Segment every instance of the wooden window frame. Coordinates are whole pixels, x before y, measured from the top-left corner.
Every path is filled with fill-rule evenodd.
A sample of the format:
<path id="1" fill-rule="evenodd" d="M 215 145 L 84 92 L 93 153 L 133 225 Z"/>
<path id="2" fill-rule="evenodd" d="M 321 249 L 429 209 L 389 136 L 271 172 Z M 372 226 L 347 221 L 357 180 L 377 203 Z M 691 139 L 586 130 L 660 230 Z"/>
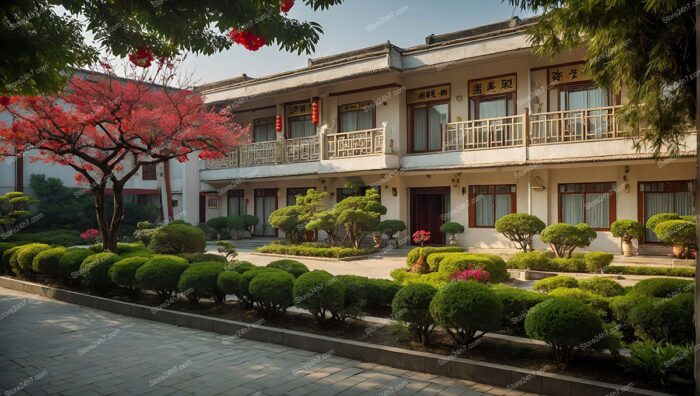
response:
<path id="1" fill-rule="evenodd" d="M 586 200 L 586 194 L 593 194 L 608 193 L 609 209 L 609 218 L 608 227 L 602 228 L 592 228 L 597 231 L 610 231 L 610 226 L 616 219 L 616 182 L 612 181 L 613 182 L 592 182 L 580 183 L 576 182 L 572 183 L 559 183 L 557 186 L 558 210 L 558 222 L 563 224 L 563 214 L 562 195 L 569 194 L 584 194 L 584 205 L 583 209 L 584 221 L 587 225 L 586 210 L 585 211 Z M 561 185 L 569 185 L 571 184 L 584 186 L 584 191 L 568 192 L 561 192 Z M 601 184 L 609 184 L 613 187 L 605 192 L 589 190 L 588 187 Z"/>
<path id="2" fill-rule="evenodd" d="M 593 83 L 595 82 L 588 80 L 590 81 L 579 81 L 567 83 L 558 84 L 552 89 L 556 90 L 556 95 L 557 107 L 558 111 L 577 111 L 575 110 L 569 110 L 562 107 L 561 98 L 562 92 L 565 92 L 577 90 L 581 91 L 599 88 Z M 608 106 L 614 106 L 618 101 L 616 96 L 614 96 L 609 88 L 606 88 L 607 94 L 607 98 Z"/>
<path id="3" fill-rule="evenodd" d="M 206 197 L 206 208 L 209 209 L 219 209 L 220 206 L 219 201 L 219 197 L 211 194 Z M 212 205 L 212 202 L 216 203 L 214 204 L 216 205 Z"/>
<path id="4" fill-rule="evenodd" d="M 480 226 L 476 225 L 476 195 L 493 195 L 495 204 L 495 195 L 505 195 L 505 193 L 495 193 L 496 187 L 507 187 L 511 190 L 510 194 L 511 198 L 511 203 L 510 214 L 517 213 L 517 185 L 513 184 L 495 184 L 493 185 L 471 185 L 467 187 L 469 191 L 468 198 L 469 208 L 468 206 L 469 228 L 478 228 L 491 229 L 495 228 L 495 222 L 499 219 L 496 219 L 495 212 L 496 209 L 494 204 L 494 226 Z M 487 194 L 477 194 L 475 190 L 478 188 L 493 188 L 495 192 Z"/>
<path id="5" fill-rule="evenodd" d="M 647 242 L 646 240 L 645 214 L 644 196 L 647 191 L 642 191 L 643 184 L 667 183 L 674 187 L 670 191 L 663 191 L 666 193 L 687 192 L 681 189 L 675 188 L 677 186 L 685 184 L 686 186 L 691 183 L 695 185 L 695 180 L 662 180 L 660 181 L 638 181 L 637 186 L 637 209 L 638 220 L 642 225 L 644 230 L 640 239 L 639 238 L 639 243 L 654 245 L 659 245 L 661 242 Z M 693 203 L 695 203 L 695 195 L 697 192 L 695 188 L 690 191 L 693 195 Z M 675 205 L 675 199 L 674 201 L 674 207 Z"/>
<path id="6" fill-rule="evenodd" d="M 341 112 L 341 107 L 346 105 L 357 104 L 364 102 L 370 102 L 368 101 L 357 101 L 355 102 L 346 103 L 337 106 L 337 110 L 336 119 L 337 119 L 338 133 L 342 133 L 353 132 L 355 131 L 342 131 L 341 128 L 341 119 L 340 117 L 343 112 L 342 110 Z M 376 106 L 373 101 L 372 112 L 372 129 L 376 128 Z"/>
<path id="7" fill-rule="evenodd" d="M 448 99 L 439 99 L 441 100 L 428 101 L 417 103 L 415 103 L 408 105 L 408 113 L 409 149 L 408 154 L 419 154 L 441 152 L 442 150 L 442 130 L 440 133 L 440 147 L 435 150 L 414 151 L 414 135 L 415 133 L 413 120 L 414 116 L 413 114 L 415 108 L 423 106 L 429 106 L 447 104 L 448 108 L 447 115 L 447 123 L 451 123 L 451 101 Z M 426 139 L 426 148 L 428 145 L 428 131 L 427 127 L 425 131 Z"/>

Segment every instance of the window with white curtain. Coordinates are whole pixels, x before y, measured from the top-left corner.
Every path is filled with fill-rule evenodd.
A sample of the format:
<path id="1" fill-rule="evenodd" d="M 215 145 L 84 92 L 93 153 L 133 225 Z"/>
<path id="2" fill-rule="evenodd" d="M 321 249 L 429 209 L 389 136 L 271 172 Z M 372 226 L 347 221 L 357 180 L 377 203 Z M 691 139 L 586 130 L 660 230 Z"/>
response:
<path id="1" fill-rule="evenodd" d="M 488 228 L 494 227 L 497 220 L 504 216 L 515 212 L 516 200 L 516 185 L 482 185 L 480 186 L 470 186 L 469 202 L 470 218 L 470 227 L 477 228 L 483 227 Z"/>
<path id="2" fill-rule="evenodd" d="M 244 190 L 229 190 L 227 193 L 227 197 L 228 201 L 227 206 L 227 215 L 232 216 L 241 215 L 246 213 L 244 195 Z"/>
<path id="3" fill-rule="evenodd" d="M 370 101 L 343 105 L 339 107 L 339 132 L 348 132 L 365 130 L 374 128 L 374 118 L 375 116 L 373 103 Z"/>
<path id="4" fill-rule="evenodd" d="M 560 222 L 575 225 L 581 223 L 585 223 L 597 230 L 605 230 L 609 229 L 610 225 L 615 218 L 615 183 L 609 182 L 603 183 L 574 183 L 560 184 L 559 187 Z"/>
<path id="5" fill-rule="evenodd" d="M 442 124 L 447 123 L 449 118 L 449 105 L 445 103 L 421 104 L 412 106 L 412 143 L 411 147 L 413 152 L 419 152 L 440 151 L 442 148 Z"/>
<path id="6" fill-rule="evenodd" d="M 694 211 L 694 182 L 690 181 L 667 181 L 665 182 L 643 182 L 639 184 L 639 190 L 638 205 L 642 206 L 643 214 L 642 219 L 645 224 L 652 215 L 663 213 L 676 213 L 681 216 L 693 215 Z M 660 241 L 651 229 L 645 229 L 644 242 L 651 243 L 658 243 Z"/>
<path id="7" fill-rule="evenodd" d="M 492 95 L 478 96 L 470 98 L 470 116 L 472 120 L 482 119 L 497 118 L 515 115 L 515 92 L 503 95 Z"/>
<path id="8" fill-rule="evenodd" d="M 289 138 L 294 138 L 307 137 L 316 135 L 316 128 L 312 122 L 311 115 L 304 115 L 300 116 L 288 117 L 288 124 Z"/>
<path id="9" fill-rule="evenodd" d="M 610 105 L 610 97 L 608 89 L 595 86 L 591 83 L 571 85 L 562 87 L 559 93 L 560 109 L 568 111 L 606 107 Z M 584 138 L 584 128 L 586 132 L 585 139 L 595 139 L 604 138 L 608 129 L 608 123 L 607 110 L 595 110 L 588 112 L 587 122 L 578 117 L 568 116 L 566 122 L 569 138 L 575 140 L 579 140 Z"/>
<path id="10" fill-rule="evenodd" d="M 254 120 L 254 142 L 260 142 L 276 140 L 275 117 L 267 117 Z"/>

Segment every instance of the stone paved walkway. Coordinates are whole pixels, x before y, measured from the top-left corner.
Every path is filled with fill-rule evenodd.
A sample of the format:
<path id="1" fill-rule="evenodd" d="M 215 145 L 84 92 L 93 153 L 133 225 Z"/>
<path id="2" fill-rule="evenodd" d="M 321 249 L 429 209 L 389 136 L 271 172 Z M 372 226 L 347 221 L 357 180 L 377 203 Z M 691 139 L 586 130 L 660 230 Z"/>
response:
<path id="1" fill-rule="evenodd" d="M 52 394 L 75 395 L 128 395 L 135 394 L 164 395 L 168 394 L 223 395 L 378 395 L 437 394 L 441 395 L 522 394 L 493 386 L 386 367 L 333 356 L 332 352 L 321 354 L 270 344 L 240 339 L 227 346 L 221 341 L 225 336 L 105 312 L 0 288 L 0 389 L 3 395 L 37 395 Z"/>

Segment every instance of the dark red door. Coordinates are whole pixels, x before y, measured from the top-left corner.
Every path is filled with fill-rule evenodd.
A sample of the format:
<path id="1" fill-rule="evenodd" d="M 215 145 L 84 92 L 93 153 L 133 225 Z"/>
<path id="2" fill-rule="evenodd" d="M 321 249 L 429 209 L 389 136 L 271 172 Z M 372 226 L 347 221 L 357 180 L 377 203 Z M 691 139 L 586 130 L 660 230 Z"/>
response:
<path id="1" fill-rule="evenodd" d="M 431 232 L 431 240 L 426 244 L 433 245 L 446 244 L 446 237 L 444 233 L 440 231 L 440 227 L 445 221 L 448 203 L 449 187 L 438 187 L 436 188 L 413 188 L 410 190 L 411 208 L 411 234 L 418 230 L 423 230 Z"/>

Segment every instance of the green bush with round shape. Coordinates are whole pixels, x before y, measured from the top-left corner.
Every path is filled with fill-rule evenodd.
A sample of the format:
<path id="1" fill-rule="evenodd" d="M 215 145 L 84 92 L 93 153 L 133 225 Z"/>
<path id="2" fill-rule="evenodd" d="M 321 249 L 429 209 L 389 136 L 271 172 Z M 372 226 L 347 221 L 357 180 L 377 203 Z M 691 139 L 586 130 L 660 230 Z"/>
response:
<path id="1" fill-rule="evenodd" d="M 552 297 L 545 294 L 535 292 L 502 285 L 496 285 L 492 288 L 501 301 L 503 305 L 502 326 L 513 334 L 521 335 L 525 335 L 524 325 L 524 321 L 527 314 L 534 306 Z"/>
<path id="2" fill-rule="evenodd" d="M 181 275 L 178 282 L 178 289 L 187 296 L 191 302 L 196 302 L 201 298 L 213 298 L 216 304 L 224 304 L 225 294 L 218 287 L 217 283 L 220 273 L 224 272 L 224 264 L 217 262 L 201 262 L 190 265 Z"/>
<path id="3" fill-rule="evenodd" d="M 138 285 L 143 289 L 155 291 L 161 299 L 161 301 L 167 300 L 177 288 L 180 276 L 189 266 L 187 259 L 172 255 L 156 255 L 151 258 L 136 271 L 135 277 Z"/>
<path id="4" fill-rule="evenodd" d="M 119 255 L 109 252 L 102 252 L 87 257 L 82 263 L 80 267 L 80 272 L 83 284 L 94 291 L 105 294 L 113 284 L 109 274 L 109 269 L 113 264 L 121 259 Z"/>
<path id="5" fill-rule="evenodd" d="M 259 268 L 250 262 L 242 260 L 237 260 L 230 262 L 225 263 L 225 271 L 233 271 L 237 272 L 241 274 L 245 272 L 254 268 Z"/>
<path id="6" fill-rule="evenodd" d="M 689 292 L 693 292 L 696 284 L 690 280 L 670 278 L 649 278 L 639 282 L 632 287 L 629 292 L 632 293 L 639 294 L 651 297 L 657 297 L 666 298 L 683 293 Z"/>
<path id="7" fill-rule="evenodd" d="M 194 263 L 205 262 L 210 262 L 212 261 L 219 262 L 224 264 L 228 262 L 225 257 L 221 255 L 212 253 L 181 253 L 175 255 L 186 259 L 190 264 Z"/>
<path id="8" fill-rule="evenodd" d="M 624 241 L 630 241 L 634 239 L 638 239 L 642 236 L 644 229 L 643 225 L 639 222 L 634 220 L 621 219 L 613 222 L 610 227 L 611 232 L 614 237 L 620 238 Z"/>
<path id="9" fill-rule="evenodd" d="M 20 249 L 17 250 L 15 265 L 16 266 L 12 268 L 16 275 L 26 278 L 31 278 L 33 271 L 33 261 L 36 255 L 50 248 L 49 245 L 41 243 L 29 243 L 31 244 L 22 245 Z"/>
<path id="10" fill-rule="evenodd" d="M 489 254 L 457 253 L 447 254 L 439 263 L 439 267 L 438 272 L 446 279 L 450 279 L 455 272 L 465 270 L 470 268 L 481 268 L 490 273 L 489 281 L 493 283 L 499 283 L 509 279 L 509 274 L 504 261 L 500 256 Z"/>
<path id="11" fill-rule="evenodd" d="M 582 223 L 575 226 L 571 224 L 561 223 L 551 225 L 542 230 L 541 237 L 542 242 L 549 244 L 557 257 L 571 257 L 575 249 L 589 246 L 597 236 L 596 231 L 592 229 L 588 224 Z"/>
<path id="12" fill-rule="evenodd" d="M 249 285 L 253 278 L 262 273 L 267 272 L 282 273 L 286 273 L 286 271 L 274 268 L 262 267 L 255 267 L 242 273 L 239 283 L 240 296 L 238 296 L 241 303 L 242 307 L 248 309 L 253 307 L 255 302 L 250 294 Z"/>
<path id="13" fill-rule="evenodd" d="M 10 274 L 11 272 L 11 268 L 9 265 L 9 260 L 6 264 L 4 259 L 3 261 L 2 259 L 2 255 L 3 257 L 4 252 L 17 246 L 15 243 L 1 242 L 0 243 L 0 273 L 6 274 Z"/>
<path id="14" fill-rule="evenodd" d="M 237 231 L 244 230 L 246 229 L 245 222 L 243 218 L 240 216 L 237 215 L 233 216 L 229 216 L 227 219 L 226 227 L 227 225 L 228 229 Z"/>
<path id="15" fill-rule="evenodd" d="M 529 252 L 520 252 L 512 256 L 507 262 L 507 267 L 515 269 L 524 269 L 544 271 L 556 270 L 556 266 L 552 263 L 553 254 L 548 251 L 531 251 Z"/>
<path id="16" fill-rule="evenodd" d="M 82 263 L 86 258 L 95 254 L 97 254 L 90 249 L 78 248 L 68 248 L 59 260 L 59 268 L 62 278 L 67 282 L 73 285 L 77 285 L 81 278 L 80 267 Z"/>
<path id="17" fill-rule="evenodd" d="M 3 252 L 2 261 L 3 259 L 3 267 L 7 269 L 7 274 L 15 274 L 15 269 L 19 272 L 19 266 L 17 262 L 17 254 L 19 250 L 23 247 L 22 246 L 16 246 L 8 249 Z"/>
<path id="18" fill-rule="evenodd" d="M 495 223 L 495 228 L 497 232 L 501 233 L 508 239 L 517 245 L 523 252 L 527 252 L 532 245 L 532 240 L 535 235 L 540 234 L 545 227 L 545 223 L 536 216 L 530 214 L 520 213 L 514 213 L 500 217 Z"/>
<path id="19" fill-rule="evenodd" d="M 576 300 L 581 302 L 593 309 L 599 316 L 602 319 L 606 322 L 611 322 L 613 319 L 613 315 L 610 306 L 610 299 L 579 288 L 573 288 L 563 287 L 552 290 L 548 293 L 550 297 L 561 298 L 567 298 Z"/>
<path id="20" fill-rule="evenodd" d="M 463 252 L 466 250 L 463 248 L 454 246 L 438 247 L 432 247 L 418 247 L 411 249 L 407 255 L 406 260 L 406 265 L 411 268 L 417 261 L 422 251 L 423 258 L 427 262 L 432 254 L 438 253 L 457 252 Z"/>
<path id="21" fill-rule="evenodd" d="M 456 222 L 447 222 L 440 226 L 440 231 L 444 233 L 449 234 L 453 236 L 457 234 L 461 234 L 465 232 L 465 227 L 462 225 Z"/>
<path id="22" fill-rule="evenodd" d="M 693 245 L 696 241 L 696 223 L 683 220 L 669 220 L 657 224 L 653 230 L 660 240 L 666 244 L 672 246 L 682 246 L 687 247 Z"/>
<path id="23" fill-rule="evenodd" d="M 654 231 L 655 227 L 659 224 L 666 221 L 673 220 L 681 220 L 681 217 L 676 213 L 658 213 L 660 214 L 653 215 L 649 218 L 645 224 L 645 228 Z"/>
<path id="24" fill-rule="evenodd" d="M 225 295 L 230 294 L 235 295 L 239 299 L 241 299 L 240 290 L 240 282 L 241 276 L 240 272 L 224 270 L 219 275 L 217 279 L 217 286 L 220 291 Z"/>
<path id="25" fill-rule="evenodd" d="M 610 300 L 610 308 L 616 323 L 620 325 L 620 329 L 626 340 L 630 342 L 636 338 L 634 334 L 634 326 L 630 319 L 630 314 L 633 308 L 638 305 L 643 304 L 647 301 L 654 298 L 634 293 L 628 293 L 624 295 L 613 297 Z"/>
<path id="26" fill-rule="evenodd" d="M 207 226 L 215 231 L 217 235 L 217 239 L 221 239 L 226 238 L 229 236 L 227 231 L 229 227 L 229 218 L 224 216 L 219 217 L 215 217 L 210 219 L 205 222 Z"/>
<path id="27" fill-rule="evenodd" d="M 289 273 L 296 278 L 297 278 L 304 273 L 309 272 L 309 268 L 305 265 L 297 260 L 287 259 L 280 260 L 276 260 L 269 263 L 267 267 L 271 268 L 275 268 L 283 270 Z"/>
<path id="28" fill-rule="evenodd" d="M 403 221 L 399 220 L 395 220 L 387 219 L 389 220 L 384 220 L 377 224 L 376 230 L 386 235 L 388 239 L 393 239 L 396 233 L 406 230 L 406 225 Z"/>
<path id="29" fill-rule="evenodd" d="M 579 281 L 579 287 L 583 290 L 597 294 L 604 297 L 612 297 L 624 295 L 625 291 L 623 286 L 617 282 L 609 278 L 601 277 L 596 276 Z"/>
<path id="30" fill-rule="evenodd" d="M 368 304 L 368 284 L 369 278 L 355 275 L 339 275 L 334 278 L 343 286 L 344 290 L 351 291 L 344 294 L 344 303 L 342 308 L 339 312 L 339 319 L 343 321 L 348 318 L 360 318 L 363 314 L 365 308 Z"/>
<path id="31" fill-rule="evenodd" d="M 401 288 L 396 294 L 392 302 L 392 319 L 402 321 L 408 323 L 413 334 L 426 346 L 429 342 L 430 336 L 434 327 L 434 322 L 430 312 L 430 304 L 437 291 L 435 287 L 425 284 L 412 284 Z"/>
<path id="32" fill-rule="evenodd" d="M 583 273 L 587 272 L 586 262 L 583 255 L 576 254 L 569 258 L 555 258 L 551 259 L 551 264 L 553 267 L 553 271 L 572 272 L 578 272 Z"/>
<path id="33" fill-rule="evenodd" d="M 60 246 L 58 247 L 52 248 L 42 251 L 33 258 L 32 268 L 35 272 L 43 274 L 53 279 L 57 279 L 61 277 L 61 272 L 59 266 L 59 261 L 66 251 L 65 247 Z"/>
<path id="34" fill-rule="evenodd" d="M 629 320 L 637 336 L 643 339 L 676 344 L 694 343 L 695 339 L 695 331 L 693 323 L 694 303 L 693 293 L 682 293 L 670 298 L 660 298 L 646 299 L 634 305 L 629 314 Z"/>
<path id="35" fill-rule="evenodd" d="M 325 271 L 314 270 L 306 273 L 297 278 L 294 284 L 293 292 L 294 302 L 295 306 L 306 309 L 314 316 L 319 323 L 323 323 L 326 319 L 327 312 L 330 317 L 338 318 L 344 307 L 345 291 L 344 285 L 329 273 Z"/>
<path id="36" fill-rule="evenodd" d="M 248 214 L 239 215 L 243 221 L 243 224 L 246 230 L 251 231 L 252 231 L 252 227 L 256 226 L 259 222 L 260 221 L 258 217 L 253 215 Z"/>
<path id="37" fill-rule="evenodd" d="M 367 304 L 371 306 L 380 307 L 390 307 L 395 296 L 401 287 L 402 286 L 392 280 L 373 278 L 365 278 L 365 295 L 367 299 Z"/>
<path id="38" fill-rule="evenodd" d="M 190 253 L 199 253 L 203 252 L 206 246 L 206 237 L 203 231 L 199 228 L 182 224 L 175 224 L 171 223 L 158 229 L 154 234 L 151 241 L 150 249 L 157 253 L 167 254 Z"/>
<path id="39" fill-rule="evenodd" d="M 526 334 L 531 338 L 544 341 L 553 351 L 558 362 L 567 364 L 575 351 L 583 349 L 598 349 L 605 344 L 605 340 L 598 340 L 604 332 L 603 323 L 594 310 L 579 301 L 567 298 L 556 298 L 542 302 L 530 310 L 525 320 L 525 326 Z"/>
<path id="40" fill-rule="evenodd" d="M 584 254 L 584 260 L 586 268 L 589 273 L 603 273 L 611 264 L 614 258 L 613 254 L 602 252 L 588 252 Z"/>
<path id="41" fill-rule="evenodd" d="M 113 283 L 119 286 L 124 287 L 132 291 L 136 290 L 138 287 L 135 276 L 138 269 L 148 261 L 149 257 L 131 257 L 129 258 L 124 258 L 114 263 L 109 269 L 108 274 Z"/>
<path id="42" fill-rule="evenodd" d="M 548 293 L 553 290 L 559 288 L 578 288 L 578 282 L 575 278 L 568 276 L 553 276 L 555 277 L 550 277 L 536 281 L 533 285 L 533 290 L 542 293 Z"/>
<path id="43" fill-rule="evenodd" d="M 503 312 L 503 307 L 502 303 L 494 291 L 489 286 L 476 282 L 470 281 L 462 282 L 451 282 L 451 283 L 437 292 L 430 304 L 430 312 L 436 324 L 444 328 L 458 345 L 469 347 L 486 332 L 494 331 L 500 329 Z"/>
<path id="44" fill-rule="evenodd" d="M 251 297 L 256 303 L 264 315 L 268 318 L 277 313 L 284 311 L 293 304 L 293 292 L 295 277 L 289 273 L 267 272 L 263 272 L 253 278 L 250 282 L 248 287 Z"/>

